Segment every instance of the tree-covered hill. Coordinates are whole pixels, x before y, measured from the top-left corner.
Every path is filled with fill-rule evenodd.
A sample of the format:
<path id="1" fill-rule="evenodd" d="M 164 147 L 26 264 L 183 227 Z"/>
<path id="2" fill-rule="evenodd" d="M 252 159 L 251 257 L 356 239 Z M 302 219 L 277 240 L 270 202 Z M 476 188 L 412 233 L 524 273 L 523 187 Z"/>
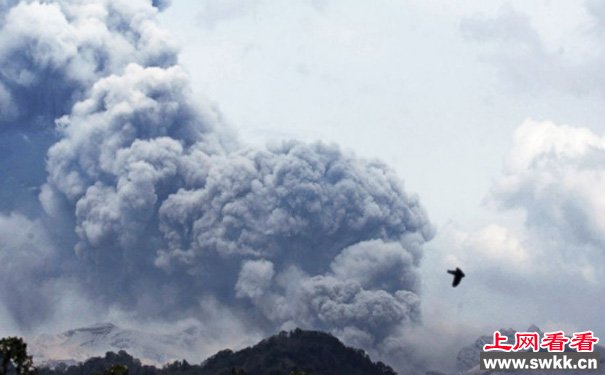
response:
<path id="1" fill-rule="evenodd" d="M 240 368 L 250 375 L 273 374 L 286 374 L 294 370 L 304 371 L 310 374 L 328 374 L 371 375 L 396 374 L 391 368 L 380 362 L 374 363 L 364 351 L 344 346 L 338 339 L 329 334 L 316 331 L 305 331 L 298 329 L 288 333 L 284 332 L 266 339 L 254 346 L 237 352 L 226 350 L 220 352 L 205 361 L 201 374 L 207 375 L 224 374 L 230 374 L 229 370 L 234 367 Z"/>

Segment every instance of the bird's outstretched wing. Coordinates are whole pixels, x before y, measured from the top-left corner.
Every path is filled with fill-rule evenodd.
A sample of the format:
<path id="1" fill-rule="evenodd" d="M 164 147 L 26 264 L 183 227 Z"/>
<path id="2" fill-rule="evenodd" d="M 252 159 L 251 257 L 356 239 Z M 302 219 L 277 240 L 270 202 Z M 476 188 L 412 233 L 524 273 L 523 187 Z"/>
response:
<path id="1" fill-rule="evenodd" d="M 456 270 L 447 270 L 447 272 L 453 275 L 454 275 L 454 280 L 453 278 L 452 286 L 455 287 L 460 284 L 461 281 L 464 276 L 465 278 L 465 275 L 460 268 L 456 268 Z"/>

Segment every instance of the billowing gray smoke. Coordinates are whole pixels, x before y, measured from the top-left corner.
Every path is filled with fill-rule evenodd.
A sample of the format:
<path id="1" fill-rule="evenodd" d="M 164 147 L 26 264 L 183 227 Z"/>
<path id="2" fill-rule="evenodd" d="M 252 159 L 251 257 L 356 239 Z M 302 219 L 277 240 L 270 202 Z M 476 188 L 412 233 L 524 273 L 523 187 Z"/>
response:
<path id="1" fill-rule="evenodd" d="M 0 208 L 34 211 L 29 202 L 34 194 L 29 194 L 45 180 L 44 161 L 46 149 L 58 139 L 54 129 L 54 119 L 69 112 L 76 101 L 83 99 L 92 85 L 98 80 L 114 72 L 121 72 L 130 62 L 146 66 L 169 67 L 177 62 L 176 51 L 168 39 L 165 32 L 159 29 L 152 18 L 158 11 L 145 2 L 109 1 L 87 2 L 13 1 L 8 0 L 0 2 L 0 130 L 0 170 L 2 177 L 0 195 Z"/>
<path id="2" fill-rule="evenodd" d="M 1 153 L 2 198 L 13 197 L 0 205 L 0 247 L 1 303 L 20 326 L 44 325 L 66 289 L 95 303 L 149 319 L 203 318 L 199 302 L 210 298 L 245 321 L 268 333 L 295 326 L 330 330 L 350 342 L 369 348 L 393 345 L 394 335 L 409 323 L 419 321 L 418 269 L 422 244 L 433 236 L 431 226 L 416 197 L 405 194 L 393 172 L 381 163 L 356 159 L 333 145 L 286 142 L 263 150 L 249 149 L 235 141 L 212 108 L 200 108 L 191 102 L 187 76 L 178 65 L 175 50 L 153 20 L 159 8 L 167 5 L 167 1 L 108 1 L 85 2 L 67 0 L 54 2 L 3 2 L 0 38 L 0 129 L 3 145 L 16 144 Z M 8 233 L 29 226 L 32 233 L 12 237 Z"/>

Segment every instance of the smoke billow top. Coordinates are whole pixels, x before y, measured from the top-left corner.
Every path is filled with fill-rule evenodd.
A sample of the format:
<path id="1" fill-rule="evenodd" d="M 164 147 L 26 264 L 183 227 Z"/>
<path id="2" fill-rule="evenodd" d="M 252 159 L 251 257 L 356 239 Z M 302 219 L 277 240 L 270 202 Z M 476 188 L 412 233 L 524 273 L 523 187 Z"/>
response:
<path id="1" fill-rule="evenodd" d="M 418 268 L 422 244 L 433 236 L 431 226 L 416 197 L 406 194 L 392 171 L 383 164 L 358 159 L 329 144 L 289 141 L 260 150 L 243 146 L 226 130 L 215 110 L 193 104 L 187 76 L 179 66 L 176 49 L 154 18 L 167 1 L 5 1 L 0 3 L 0 276 L 0 319 L 21 329 L 35 329 L 65 316 L 82 315 L 87 311 L 122 311 L 137 318 L 167 321 L 190 318 L 204 322 L 204 301 L 211 301 L 240 322 L 266 333 L 296 326 L 329 330 L 352 344 L 393 351 L 402 328 L 419 321 Z"/>

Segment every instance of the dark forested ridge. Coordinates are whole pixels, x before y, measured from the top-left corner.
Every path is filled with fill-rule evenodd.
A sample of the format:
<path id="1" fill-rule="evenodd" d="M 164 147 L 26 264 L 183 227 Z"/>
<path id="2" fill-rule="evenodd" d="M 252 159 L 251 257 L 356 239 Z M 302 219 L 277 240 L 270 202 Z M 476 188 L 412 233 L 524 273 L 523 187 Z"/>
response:
<path id="1" fill-rule="evenodd" d="M 160 369 L 150 366 L 145 366 L 124 351 L 117 353 L 107 353 L 104 358 L 92 358 L 76 366 L 58 366 L 54 369 L 42 368 L 38 370 L 38 375 L 59 375 L 122 374 L 126 367 L 129 375 L 161 375 L 184 374 L 217 375 L 278 375 L 298 374 L 319 375 L 392 375 L 396 374 L 392 368 L 380 362 L 373 362 L 363 350 L 347 347 L 332 335 L 317 331 L 306 331 L 297 329 L 290 332 L 283 332 L 263 340 L 255 345 L 236 352 L 226 349 L 215 354 L 199 365 L 193 365 L 183 361 L 174 362 Z"/>

